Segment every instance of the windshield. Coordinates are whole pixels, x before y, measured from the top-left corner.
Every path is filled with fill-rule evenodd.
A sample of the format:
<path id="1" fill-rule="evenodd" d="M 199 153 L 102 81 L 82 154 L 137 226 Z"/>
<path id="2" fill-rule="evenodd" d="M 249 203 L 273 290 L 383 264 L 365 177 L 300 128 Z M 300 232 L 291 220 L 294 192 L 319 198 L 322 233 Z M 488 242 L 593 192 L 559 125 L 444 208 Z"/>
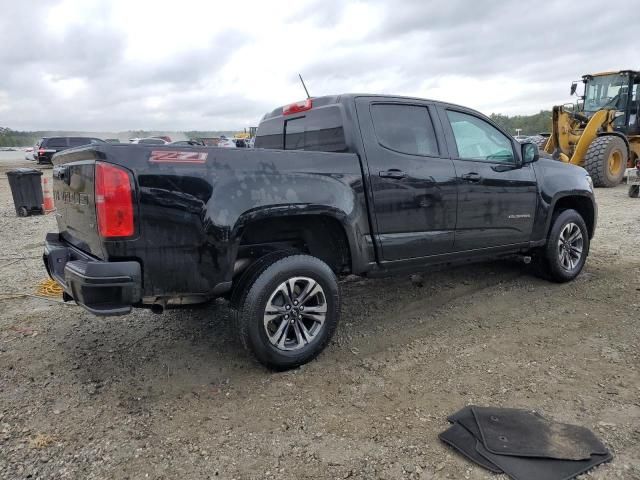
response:
<path id="1" fill-rule="evenodd" d="M 586 85 L 585 93 L 584 110 L 588 112 L 594 112 L 605 108 L 621 110 L 625 108 L 628 95 L 628 89 L 629 77 L 624 74 L 616 74 L 612 75 L 606 75 L 593 77 L 589 79 Z"/>

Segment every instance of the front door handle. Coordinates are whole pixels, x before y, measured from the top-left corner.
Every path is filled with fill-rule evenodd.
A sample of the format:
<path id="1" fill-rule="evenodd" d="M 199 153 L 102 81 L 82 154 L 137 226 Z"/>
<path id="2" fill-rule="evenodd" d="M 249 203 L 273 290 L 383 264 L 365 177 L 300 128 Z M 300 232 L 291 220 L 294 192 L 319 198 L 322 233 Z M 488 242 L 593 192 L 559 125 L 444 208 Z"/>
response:
<path id="1" fill-rule="evenodd" d="M 406 173 L 398 169 L 390 169 L 386 171 L 380 171 L 378 175 L 382 178 L 401 179 L 408 177 Z"/>
<path id="2" fill-rule="evenodd" d="M 470 172 L 470 173 L 462 175 L 462 179 L 469 182 L 479 182 L 483 179 L 482 178 L 478 173 L 474 172 Z"/>

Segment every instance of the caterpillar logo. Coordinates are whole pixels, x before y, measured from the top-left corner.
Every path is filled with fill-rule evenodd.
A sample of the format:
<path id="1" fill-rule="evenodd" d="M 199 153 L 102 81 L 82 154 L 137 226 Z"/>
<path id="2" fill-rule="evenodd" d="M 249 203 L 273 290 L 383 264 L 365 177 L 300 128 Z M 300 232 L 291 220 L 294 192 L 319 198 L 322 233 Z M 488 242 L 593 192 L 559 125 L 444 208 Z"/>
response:
<path id="1" fill-rule="evenodd" d="M 149 163 L 161 163 L 184 164 L 201 164 L 205 163 L 208 156 L 208 152 L 196 152 L 174 151 L 166 151 L 152 151 L 149 158 Z"/>

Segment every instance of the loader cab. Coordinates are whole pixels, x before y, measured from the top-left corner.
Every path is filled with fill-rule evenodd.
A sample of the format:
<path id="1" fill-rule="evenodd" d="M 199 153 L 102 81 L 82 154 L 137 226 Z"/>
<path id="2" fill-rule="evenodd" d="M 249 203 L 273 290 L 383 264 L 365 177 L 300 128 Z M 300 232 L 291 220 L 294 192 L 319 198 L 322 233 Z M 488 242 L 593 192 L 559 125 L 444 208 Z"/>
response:
<path id="1" fill-rule="evenodd" d="M 613 125 L 615 130 L 626 135 L 640 134 L 640 72 L 632 71 L 621 71 L 583 76 L 584 92 L 581 104 L 578 109 L 590 117 L 597 111 L 615 109 L 618 113 Z M 572 92 L 575 91 L 572 85 Z"/>

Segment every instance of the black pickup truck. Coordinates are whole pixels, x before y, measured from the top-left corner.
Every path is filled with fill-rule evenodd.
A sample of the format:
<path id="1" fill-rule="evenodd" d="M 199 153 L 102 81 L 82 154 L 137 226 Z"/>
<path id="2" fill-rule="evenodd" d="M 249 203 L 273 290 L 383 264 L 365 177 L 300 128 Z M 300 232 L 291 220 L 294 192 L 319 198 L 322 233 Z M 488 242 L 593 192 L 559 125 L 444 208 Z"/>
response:
<path id="1" fill-rule="evenodd" d="M 340 317 L 340 293 L 337 277 L 343 274 L 370 276 L 415 271 L 434 264 L 466 262 L 515 255 L 536 262 L 549 278 L 560 282 L 572 280 L 583 268 L 596 225 L 597 210 L 590 178 L 582 168 L 540 157 L 533 143 L 520 144 L 491 120 L 475 111 L 455 105 L 415 98 L 349 94 L 308 99 L 265 114 L 258 128 L 254 149 L 229 149 L 195 146 L 93 145 L 64 151 L 54 156 L 53 182 L 59 232 L 47 234 L 44 261 L 49 274 L 64 288 L 64 300 L 73 300 L 96 315 L 128 314 L 133 307 L 146 307 L 160 314 L 165 308 L 202 303 L 217 297 L 228 297 L 237 314 L 238 330 L 244 344 L 260 362 L 274 369 L 292 368 L 313 359 L 329 342 Z"/>

